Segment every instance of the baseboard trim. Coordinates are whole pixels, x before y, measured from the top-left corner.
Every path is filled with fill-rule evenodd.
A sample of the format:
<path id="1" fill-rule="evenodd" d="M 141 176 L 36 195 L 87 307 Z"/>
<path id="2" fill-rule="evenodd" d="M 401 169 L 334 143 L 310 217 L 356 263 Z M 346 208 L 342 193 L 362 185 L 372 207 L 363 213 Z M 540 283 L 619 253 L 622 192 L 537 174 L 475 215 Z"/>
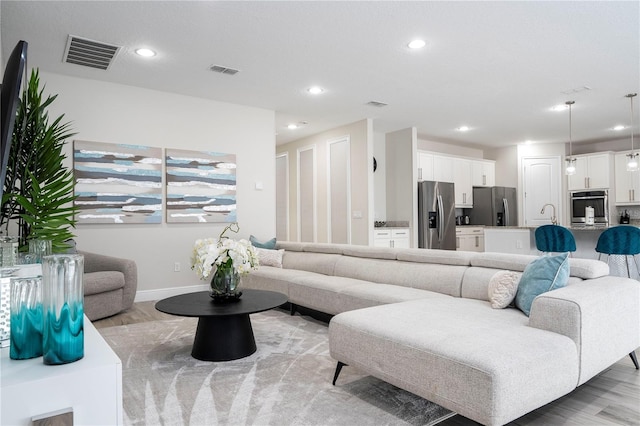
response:
<path id="1" fill-rule="evenodd" d="M 135 297 L 134 302 L 139 302 L 160 300 L 165 298 L 182 294 L 201 291 L 205 291 L 209 289 L 209 284 L 202 284 L 204 285 L 188 286 L 176 287 L 163 289 L 147 290 L 143 290 L 137 291 Z"/>

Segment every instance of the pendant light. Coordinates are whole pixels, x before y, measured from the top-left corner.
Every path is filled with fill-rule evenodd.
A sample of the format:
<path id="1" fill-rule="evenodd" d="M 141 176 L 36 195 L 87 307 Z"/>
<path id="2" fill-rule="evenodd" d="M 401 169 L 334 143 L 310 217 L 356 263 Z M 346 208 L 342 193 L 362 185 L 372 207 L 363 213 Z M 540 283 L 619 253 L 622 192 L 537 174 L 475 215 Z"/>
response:
<path id="1" fill-rule="evenodd" d="M 569 145 L 570 143 L 569 155 L 566 159 L 566 175 L 574 175 L 576 171 L 576 159 L 572 155 L 572 118 L 571 114 L 572 110 L 572 106 L 576 101 L 568 101 L 564 103 L 569 107 Z"/>
<path id="2" fill-rule="evenodd" d="M 630 93 L 625 96 L 630 99 L 631 117 L 631 152 L 627 156 L 627 165 L 626 167 L 627 171 L 634 172 L 639 170 L 638 157 L 638 153 L 634 151 L 634 120 L 633 103 L 633 99 L 638 93 Z"/>

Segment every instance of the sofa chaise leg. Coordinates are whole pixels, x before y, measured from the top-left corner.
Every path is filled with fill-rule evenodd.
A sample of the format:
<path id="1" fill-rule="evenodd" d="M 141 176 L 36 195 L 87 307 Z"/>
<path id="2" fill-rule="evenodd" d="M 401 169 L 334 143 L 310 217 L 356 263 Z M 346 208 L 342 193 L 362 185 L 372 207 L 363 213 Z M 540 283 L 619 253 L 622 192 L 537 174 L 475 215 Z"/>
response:
<path id="1" fill-rule="evenodd" d="M 290 308 L 290 316 L 294 316 L 296 312 L 297 308 L 297 305 L 293 304 L 294 303 L 289 302 Z"/>
<path id="2" fill-rule="evenodd" d="M 335 386 L 337 379 L 341 371 L 342 367 L 346 365 L 346 364 L 339 361 L 338 361 L 334 375 L 332 383 Z"/>
<path id="3" fill-rule="evenodd" d="M 638 361 L 636 355 L 635 351 L 632 351 L 629 355 L 635 366 L 636 370 L 640 369 Z"/>

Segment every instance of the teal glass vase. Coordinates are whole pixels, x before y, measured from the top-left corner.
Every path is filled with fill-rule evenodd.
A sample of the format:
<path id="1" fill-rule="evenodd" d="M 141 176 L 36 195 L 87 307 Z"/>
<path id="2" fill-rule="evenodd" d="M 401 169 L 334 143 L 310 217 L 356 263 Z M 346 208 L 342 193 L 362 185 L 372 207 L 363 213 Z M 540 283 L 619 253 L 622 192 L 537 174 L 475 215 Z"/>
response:
<path id="1" fill-rule="evenodd" d="M 41 277 L 33 277 L 29 278 L 11 278 L 10 287 L 10 358 L 16 360 L 27 359 L 42 356 L 43 352 L 43 314 Z"/>
<path id="2" fill-rule="evenodd" d="M 83 304 L 84 292 L 83 288 L 84 256 L 76 254 L 56 254 L 43 257 L 42 269 L 43 275 L 43 313 L 44 317 L 43 338 L 43 363 L 50 365 L 64 364 L 80 360 L 84 355 Z"/>

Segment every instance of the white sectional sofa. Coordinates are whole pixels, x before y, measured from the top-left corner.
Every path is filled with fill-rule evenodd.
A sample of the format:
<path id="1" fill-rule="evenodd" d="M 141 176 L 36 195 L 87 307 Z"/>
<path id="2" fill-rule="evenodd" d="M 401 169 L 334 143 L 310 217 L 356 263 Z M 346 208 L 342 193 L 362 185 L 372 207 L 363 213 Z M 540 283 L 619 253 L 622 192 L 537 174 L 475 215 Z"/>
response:
<path id="1" fill-rule="evenodd" d="M 536 257 L 510 254 L 461 252 L 417 249 L 393 249 L 346 245 L 279 242 L 277 248 L 284 249 L 281 267 L 263 266 L 243 278 L 242 287 L 273 290 L 287 294 L 291 303 L 334 315 L 329 324 L 330 354 L 338 363 L 334 383 L 343 365 L 351 366 L 425 398 L 482 424 L 491 425 L 504 424 L 568 393 L 640 346 L 640 282 L 609 275 L 608 265 L 595 260 L 570 258 L 570 278 L 567 286 L 542 294 L 533 301 L 529 318 L 517 308 L 493 309 L 488 300 L 488 285 L 495 273 L 502 270 L 521 271 Z"/>

